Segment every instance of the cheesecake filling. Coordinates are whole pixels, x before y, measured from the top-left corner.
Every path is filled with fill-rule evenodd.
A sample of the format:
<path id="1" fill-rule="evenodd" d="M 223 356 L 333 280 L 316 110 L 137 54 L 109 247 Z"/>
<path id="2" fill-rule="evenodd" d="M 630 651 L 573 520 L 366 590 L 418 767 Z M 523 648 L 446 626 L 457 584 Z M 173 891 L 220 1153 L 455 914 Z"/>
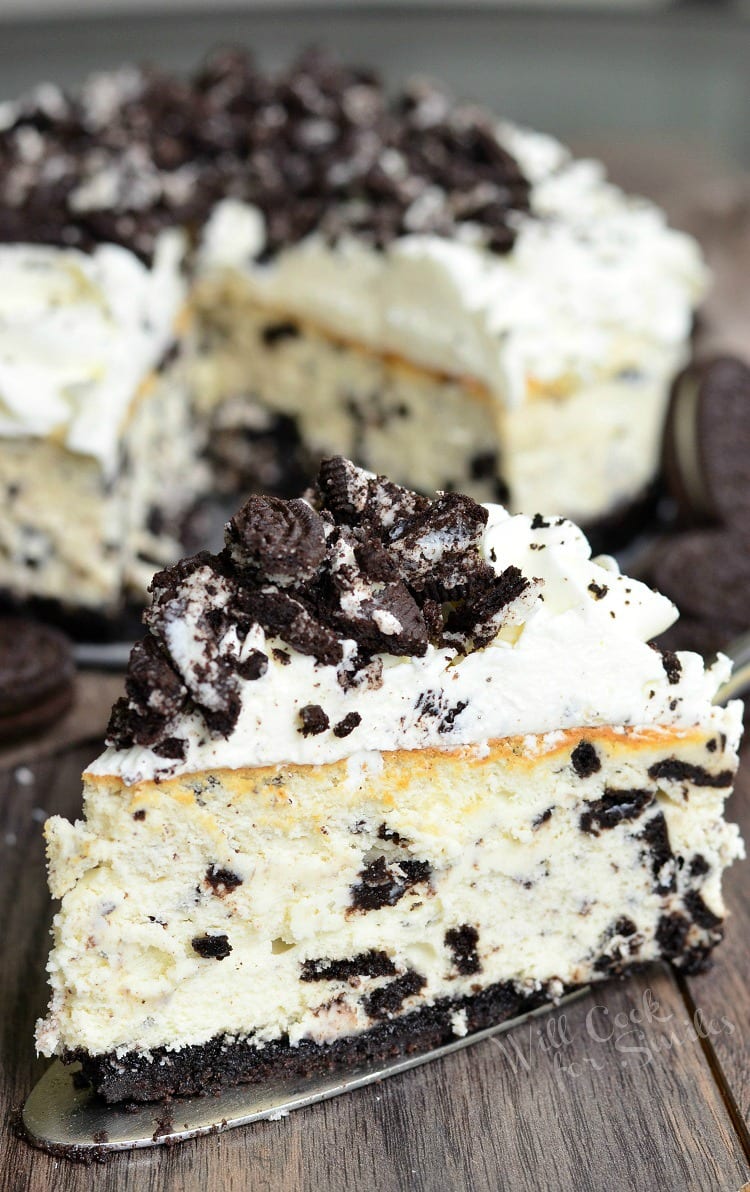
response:
<path id="1" fill-rule="evenodd" d="M 212 770 L 126 787 L 112 778 L 86 775 L 84 819 L 73 826 L 56 816 L 47 826 L 52 893 L 63 900 L 49 969 L 53 995 L 49 1017 L 38 1026 L 37 1045 L 46 1055 L 83 1048 L 93 1056 L 198 1046 L 221 1036 L 260 1047 L 272 1041 L 329 1043 L 445 998 L 458 1001 L 497 983 L 510 983 L 521 997 L 541 992 L 548 997 L 661 956 L 697 965 L 722 935 L 721 872 L 742 851 L 737 829 L 722 822 L 722 807 L 738 760 L 728 740 L 712 729 L 621 729 L 581 730 L 494 742 L 486 749 L 387 753 L 374 765 L 281 766 L 242 771 Z"/>

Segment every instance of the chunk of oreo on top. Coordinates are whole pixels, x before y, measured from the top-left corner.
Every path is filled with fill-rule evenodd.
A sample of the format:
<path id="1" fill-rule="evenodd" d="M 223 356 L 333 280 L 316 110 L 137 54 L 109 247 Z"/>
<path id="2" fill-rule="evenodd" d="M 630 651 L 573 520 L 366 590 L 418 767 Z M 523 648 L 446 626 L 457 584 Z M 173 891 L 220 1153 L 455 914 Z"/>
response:
<path id="1" fill-rule="evenodd" d="M 226 530 L 227 548 L 234 563 L 242 570 L 247 570 L 281 586 L 287 586 L 310 579 L 320 566 L 326 554 L 325 531 L 324 524 L 319 514 L 302 499 L 287 500 L 271 497 L 251 496 L 228 524 Z"/>
<path id="2" fill-rule="evenodd" d="M 118 700 L 114 706 L 107 730 L 107 743 L 119 748 L 128 748 L 134 745 L 153 746 L 171 735 L 168 728 L 184 708 L 187 697 L 187 689 L 164 649 L 154 636 L 150 634 L 134 645 L 131 651 L 125 682 L 127 697 Z"/>
<path id="3" fill-rule="evenodd" d="M 198 229 L 225 194 L 252 204 L 263 216 L 266 237 L 256 259 L 266 260 L 315 231 L 331 245 L 345 235 L 357 237 L 378 251 L 409 232 L 451 237 L 468 224 L 473 238 L 493 252 L 509 252 L 517 234 L 513 212 L 530 212 L 530 185 L 512 154 L 499 142 L 495 119 L 473 106 L 458 106 L 431 86 L 417 85 L 391 100 L 372 73 L 346 66 L 318 52 L 302 54 L 290 68 L 275 75 L 263 74 L 248 54 L 223 52 L 209 60 L 191 80 L 150 69 L 96 77 L 72 98 L 48 86 L 11 110 L 0 131 L 0 241 L 62 244 L 89 251 L 101 242 L 120 243 L 146 260 L 152 259 L 161 231 L 176 226 Z"/>
<path id="4" fill-rule="evenodd" d="M 447 493 L 440 496 L 426 508 L 395 525 L 388 539 L 389 552 L 398 560 L 399 571 L 411 588 L 439 599 L 446 599 L 463 594 L 474 579 L 493 576 L 492 569 L 480 558 L 479 548 L 488 518 L 487 510 L 469 497 L 455 493 Z"/>

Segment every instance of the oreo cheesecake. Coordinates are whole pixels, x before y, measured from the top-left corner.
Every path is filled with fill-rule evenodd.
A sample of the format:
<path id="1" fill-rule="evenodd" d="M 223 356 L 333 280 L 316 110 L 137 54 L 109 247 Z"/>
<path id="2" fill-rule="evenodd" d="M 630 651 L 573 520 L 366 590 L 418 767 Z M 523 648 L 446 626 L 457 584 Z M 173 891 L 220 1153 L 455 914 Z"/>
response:
<path id="1" fill-rule="evenodd" d="M 737 828 L 722 819 L 737 765 L 742 705 L 712 702 L 730 667 L 723 657 L 707 669 L 699 655 L 663 653 L 649 644 L 677 615 L 671 602 L 591 555 L 586 539 L 569 520 L 517 514 L 452 493 L 428 499 L 338 458 L 326 460 L 307 500 L 251 497 L 228 524 L 224 550 L 187 559 L 155 577 L 145 637 L 133 648 L 124 695 L 112 710 L 108 748 L 84 773 L 84 816 L 72 824 L 56 816 L 46 824 L 51 892 L 60 901 L 48 969 L 52 993 L 48 1014 L 36 1027 L 40 1052 L 82 1062 L 84 1075 L 107 1101 L 146 1100 L 434 1046 L 584 986 L 661 958 L 689 972 L 704 967 L 723 930 L 722 873 L 743 851 Z"/>
<path id="2" fill-rule="evenodd" d="M 553 508 L 592 527 L 639 501 L 654 478 L 668 381 L 687 356 L 692 314 L 704 291 L 706 274 L 694 241 L 666 227 L 661 211 L 610 186 L 597 163 L 573 160 L 558 142 L 499 121 L 479 108 L 455 104 L 433 87 L 418 82 L 389 98 L 373 76 L 310 53 L 277 77 L 265 76 L 244 54 L 225 52 L 188 79 L 129 68 L 94 77 L 73 97 L 49 85 L 0 110 L 0 483 L 8 515 L 0 528 L 0 589 L 104 610 L 140 591 L 155 567 L 176 556 L 181 517 L 209 487 L 297 491 L 321 455 L 341 452 L 420 491 L 455 490 L 520 509 Z"/>

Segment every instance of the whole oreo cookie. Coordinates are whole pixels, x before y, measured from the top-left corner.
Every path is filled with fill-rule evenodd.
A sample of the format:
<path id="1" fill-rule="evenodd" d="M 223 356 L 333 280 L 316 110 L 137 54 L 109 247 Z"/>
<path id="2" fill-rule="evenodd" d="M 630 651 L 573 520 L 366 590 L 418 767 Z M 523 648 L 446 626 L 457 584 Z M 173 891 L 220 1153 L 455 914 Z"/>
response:
<path id="1" fill-rule="evenodd" d="M 675 601 L 684 615 L 706 621 L 719 620 L 728 628 L 744 629 L 750 622 L 750 526 L 744 535 L 732 529 L 696 530 L 677 535 L 663 544 L 653 566 L 656 587 Z"/>
<path id="2" fill-rule="evenodd" d="M 724 646 L 750 627 L 750 367 L 737 357 L 723 356 L 690 365 L 675 380 L 665 432 L 663 452 L 665 482 L 679 509 L 679 532 L 660 542 L 652 557 L 651 577 L 655 585 L 678 605 L 682 617 L 665 638 L 671 647 L 697 649 L 706 654 Z"/>
<path id="3" fill-rule="evenodd" d="M 692 363 L 679 374 L 674 383 L 664 439 L 663 463 L 666 482 L 678 504 L 683 521 L 694 522 L 720 521 L 728 525 L 747 526 L 750 515 L 750 366 L 733 356 L 721 356 L 701 362 Z"/>
<path id="4" fill-rule="evenodd" d="M 72 702 L 75 669 L 70 642 L 60 632 L 42 624 L 19 618 L 0 618 L 0 741 L 6 742 L 43 729 L 62 716 Z"/>

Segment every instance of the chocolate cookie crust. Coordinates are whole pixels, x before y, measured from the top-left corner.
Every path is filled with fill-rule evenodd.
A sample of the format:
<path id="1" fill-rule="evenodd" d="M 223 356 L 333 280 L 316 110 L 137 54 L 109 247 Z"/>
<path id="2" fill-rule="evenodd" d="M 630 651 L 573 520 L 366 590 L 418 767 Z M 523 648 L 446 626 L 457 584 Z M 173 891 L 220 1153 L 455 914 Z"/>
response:
<path id="1" fill-rule="evenodd" d="M 285 1037 L 256 1048 L 251 1040 L 241 1041 L 218 1037 L 204 1044 L 171 1051 L 163 1047 L 152 1052 L 150 1061 L 139 1053 L 97 1056 L 78 1051 L 64 1055 L 64 1062 L 81 1061 L 83 1076 L 108 1103 L 123 1101 L 152 1101 L 175 1095 L 186 1096 L 215 1091 L 226 1085 L 261 1082 L 280 1075 L 314 1076 L 334 1070 L 340 1064 L 348 1069 L 440 1046 L 455 1039 L 451 1020 L 457 1012 L 465 1011 L 468 1030 L 476 1031 L 531 1010 L 548 1000 L 543 992 L 522 996 L 511 983 L 499 983 L 477 994 L 458 999 L 444 999 L 397 1017 L 384 1019 L 365 1032 L 341 1038 L 328 1045 L 302 1040 L 293 1047 Z"/>

